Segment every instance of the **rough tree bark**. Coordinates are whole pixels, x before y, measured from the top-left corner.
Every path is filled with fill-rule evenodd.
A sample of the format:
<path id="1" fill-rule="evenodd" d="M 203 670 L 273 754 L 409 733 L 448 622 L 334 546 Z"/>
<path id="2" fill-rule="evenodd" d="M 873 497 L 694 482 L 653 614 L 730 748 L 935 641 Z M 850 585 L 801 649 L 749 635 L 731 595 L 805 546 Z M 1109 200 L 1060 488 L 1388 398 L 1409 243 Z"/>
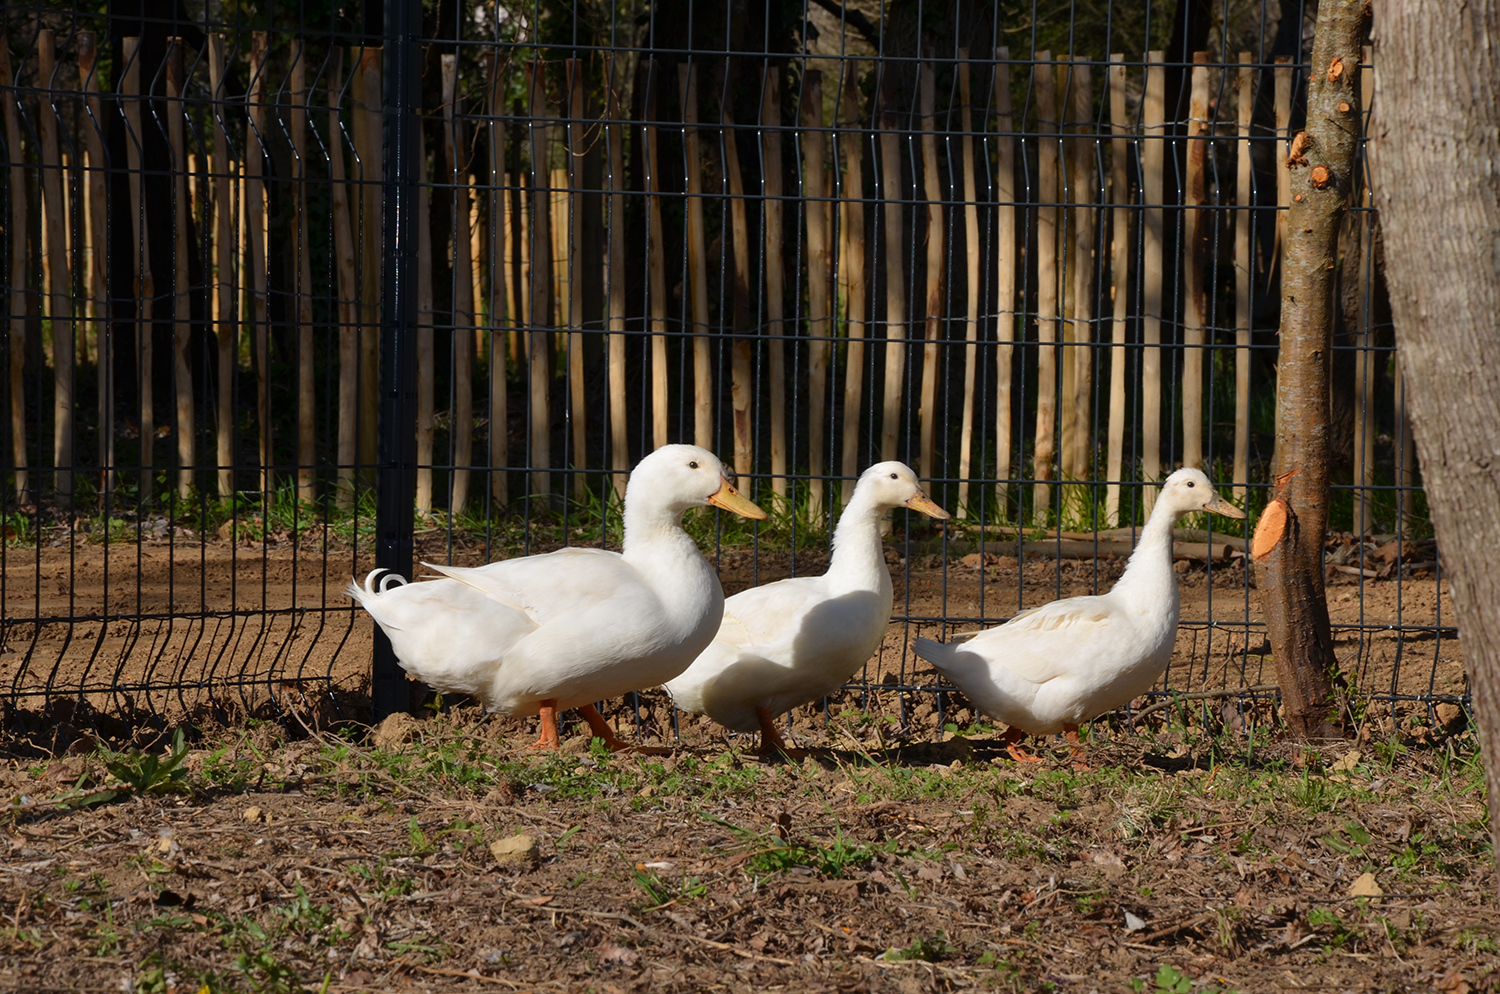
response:
<path id="1" fill-rule="evenodd" d="M 1495 265 L 1496 232 L 1500 230 L 1500 179 L 1492 165 L 1500 156 L 1500 52 L 1492 40 L 1500 36 L 1500 4 L 1493 0 L 1459 4 L 1413 0 L 1385 0 L 1375 21 L 1376 84 L 1370 158 L 1385 247 L 1385 270 L 1426 492 L 1455 602 L 1486 769 L 1491 835 L 1500 845 L 1500 572 L 1493 568 L 1493 553 L 1500 535 L 1500 393 L 1500 278 Z"/>
<path id="2" fill-rule="evenodd" d="M 1284 253 L 1276 412 L 1275 496 L 1258 524 L 1255 548 L 1266 625 L 1277 668 L 1285 721 L 1296 736 L 1325 736 L 1339 734 L 1330 676 L 1336 665 L 1327 609 L 1322 552 L 1328 517 L 1328 378 L 1332 320 L 1331 282 L 1335 274 L 1337 235 L 1349 200 L 1360 118 L 1357 85 L 1365 0 L 1323 0 L 1318 11 L 1307 96 L 1307 130 L 1294 139 L 1289 155 L 1292 194 Z"/>

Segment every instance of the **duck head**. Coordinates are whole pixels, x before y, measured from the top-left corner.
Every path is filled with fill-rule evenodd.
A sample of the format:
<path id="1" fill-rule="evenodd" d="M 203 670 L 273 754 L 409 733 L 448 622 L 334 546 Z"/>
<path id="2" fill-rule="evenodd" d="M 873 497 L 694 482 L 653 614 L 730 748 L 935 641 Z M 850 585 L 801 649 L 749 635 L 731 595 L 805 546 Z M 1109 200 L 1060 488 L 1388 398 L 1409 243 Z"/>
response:
<path id="1" fill-rule="evenodd" d="M 1206 474 L 1195 468 L 1184 468 L 1176 471 L 1167 478 L 1157 499 L 1157 506 L 1167 505 L 1176 518 L 1193 512 L 1204 511 L 1219 514 L 1231 518 L 1242 519 L 1246 517 L 1245 513 L 1218 495 Z"/>
<path id="2" fill-rule="evenodd" d="M 888 461 L 873 465 L 862 474 L 856 488 L 856 494 L 868 494 L 872 504 L 882 510 L 904 506 L 938 520 L 946 520 L 951 516 L 926 495 L 919 483 L 916 473 L 900 461 Z"/>
<path id="3" fill-rule="evenodd" d="M 719 459 L 706 449 L 689 444 L 675 444 L 660 447 L 638 463 L 630 475 L 626 497 L 627 506 L 633 495 L 659 502 L 665 509 L 679 513 L 693 507 L 714 505 L 754 520 L 766 520 L 767 513 L 738 492 L 730 481 L 730 474 Z"/>

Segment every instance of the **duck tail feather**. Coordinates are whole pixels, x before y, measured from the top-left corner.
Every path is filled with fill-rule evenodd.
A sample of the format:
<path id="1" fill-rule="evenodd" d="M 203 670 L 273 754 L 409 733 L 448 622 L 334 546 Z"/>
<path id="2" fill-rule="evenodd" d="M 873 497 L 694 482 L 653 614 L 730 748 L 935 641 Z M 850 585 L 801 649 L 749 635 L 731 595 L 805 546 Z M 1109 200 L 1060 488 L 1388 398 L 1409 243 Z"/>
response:
<path id="1" fill-rule="evenodd" d="M 920 637 L 916 637 L 913 642 L 913 650 L 916 655 L 941 668 L 947 661 L 950 651 L 946 644 Z"/>
<path id="2" fill-rule="evenodd" d="M 374 598 L 387 592 L 393 584 L 398 586 L 405 585 L 409 582 L 398 573 L 383 567 L 378 567 L 368 573 L 362 585 L 356 580 L 352 580 L 345 593 L 363 605 L 367 605 L 367 598 Z M 377 588 L 376 578 L 382 574 L 387 574 L 381 578 Z"/>

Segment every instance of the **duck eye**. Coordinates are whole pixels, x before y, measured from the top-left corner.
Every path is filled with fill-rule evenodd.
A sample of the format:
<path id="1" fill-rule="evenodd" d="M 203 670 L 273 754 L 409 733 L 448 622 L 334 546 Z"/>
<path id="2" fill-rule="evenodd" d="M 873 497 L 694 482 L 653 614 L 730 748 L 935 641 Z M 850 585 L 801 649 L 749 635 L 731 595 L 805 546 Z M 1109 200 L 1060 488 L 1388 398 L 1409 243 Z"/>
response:
<path id="1" fill-rule="evenodd" d="M 1190 480 L 1186 482 L 1186 486 L 1189 488 L 1195 487 L 1195 482 Z"/>
<path id="2" fill-rule="evenodd" d="M 700 464 L 696 461 L 690 461 L 688 465 L 690 469 L 698 469 Z"/>
<path id="3" fill-rule="evenodd" d="M 890 475 L 891 480 L 892 479 L 896 479 L 898 478 L 898 474 L 894 472 L 893 471 Z"/>

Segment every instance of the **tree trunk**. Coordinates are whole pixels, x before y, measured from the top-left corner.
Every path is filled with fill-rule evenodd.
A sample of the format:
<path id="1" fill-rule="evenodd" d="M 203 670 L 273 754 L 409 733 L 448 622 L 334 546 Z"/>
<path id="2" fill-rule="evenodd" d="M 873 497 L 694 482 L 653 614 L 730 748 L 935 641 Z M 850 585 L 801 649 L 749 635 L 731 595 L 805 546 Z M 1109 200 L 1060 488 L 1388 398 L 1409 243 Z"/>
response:
<path id="1" fill-rule="evenodd" d="M 1500 5 L 1493 1 L 1464 5 L 1393 0 L 1380 5 L 1375 37 L 1378 66 L 1370 158 L 1385 247 L 1385 271 L 1428 500 L 1452 585 L 1486 769 L 1492 838 L 1500 842 L 1500 575 L 1491 562 L 1500 527 L 1494 508 L 1500 507 L 1500 336 L 1493 316 L 1500 311 L 1500 280 L 1492 263 L 1495 231 L 1500 230 L 1500 182 L 1491 165 L 1500 154 L 1499 54 L 1490 40 L 1500 34 Z"/>
<path id="2" fill-rule="evenodd" d="M 1364 0 L 1324 0 L 1318 12 L 1307 102 L 1307 131 L 1292 142 L 1290 187 L 1292 193 L 1283 266 L 1281 327 L 1277 387 L 1275 472 L 1278 492 L 1258 525 L 1255 545 L 1268 635 L 1276 662 L 1286 723 L 1300 737 L 1338 734 L 1330 677 L 1336 664 L 1327 610 L 1322 552 L 1328 516 L 1328 376 L 1332 320 L 1331 280 L 1335 274 L 1337 235 L 1348 201 L 1359 132 L 1358 70 Z"/>

